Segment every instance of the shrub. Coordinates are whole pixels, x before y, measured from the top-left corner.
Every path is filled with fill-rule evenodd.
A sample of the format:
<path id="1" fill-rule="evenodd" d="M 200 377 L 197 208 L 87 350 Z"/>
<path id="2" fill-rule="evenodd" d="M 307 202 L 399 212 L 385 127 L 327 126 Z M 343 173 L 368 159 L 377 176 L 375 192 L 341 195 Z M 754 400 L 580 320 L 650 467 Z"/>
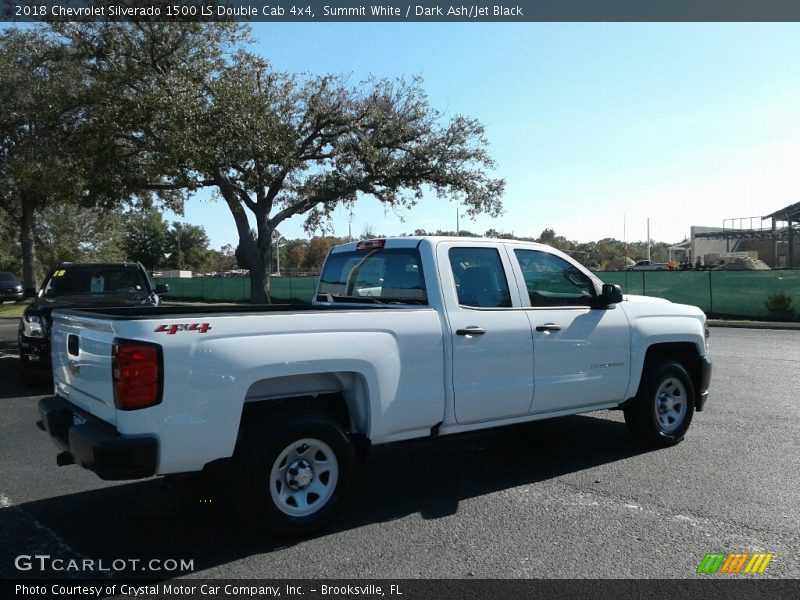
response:
<path id="1" fill-rule="evenodd" d="M 796 311 L 793 306 L 793 301 L 791 296 L 785 292 L 781 291 L 776 293 L 771 294 L 765 299 L 764 303 L 770 318 L 776 320 L 782 320 L 787 321 L 796 319 Z"/>

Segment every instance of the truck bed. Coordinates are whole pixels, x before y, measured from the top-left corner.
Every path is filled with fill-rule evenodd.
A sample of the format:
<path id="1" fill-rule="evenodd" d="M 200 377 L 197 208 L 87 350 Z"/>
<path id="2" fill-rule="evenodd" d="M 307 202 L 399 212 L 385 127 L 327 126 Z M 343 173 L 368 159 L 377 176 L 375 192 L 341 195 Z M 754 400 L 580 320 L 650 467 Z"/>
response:
<path id="1" fill-rule="evenodd" d="M 429 309 L 428 306 L 412 304 L 376 304 L 368 303 L 360 304 L 349 303 L 338 305 L 274 304 L 242 305 L 226 305 L 214 306 L 200 305 L 182 306 L 136 307 L 113 307 L 70 309 L 58 309 L 60 314 L 73 314 L 77 316 L 100 317 L 116 320 L 134 320 L 187 315 L 197 316 L 256 315 L 268 313 L 301 313 L 335 311 L 374 310 L 391 310 L 415 308 Z"/>

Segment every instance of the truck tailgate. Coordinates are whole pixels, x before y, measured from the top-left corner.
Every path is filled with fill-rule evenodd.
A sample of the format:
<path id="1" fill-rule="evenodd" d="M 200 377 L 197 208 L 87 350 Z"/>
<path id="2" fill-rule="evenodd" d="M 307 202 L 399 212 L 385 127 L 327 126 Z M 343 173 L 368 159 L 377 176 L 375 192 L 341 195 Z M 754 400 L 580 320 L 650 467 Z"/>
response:
<path id="1" fill-rule="evenodd" d="M 53 375 L 56 393 L 77 406 L 111 424 L 116 425 L 116 411 L 113 401 L 114 396 L 111 365 L 112 345 L 115 335 L 112 323 L 107 320 L 61 313 L 57 310 L 53 315 L 52 342 L 52 355 Z"/>

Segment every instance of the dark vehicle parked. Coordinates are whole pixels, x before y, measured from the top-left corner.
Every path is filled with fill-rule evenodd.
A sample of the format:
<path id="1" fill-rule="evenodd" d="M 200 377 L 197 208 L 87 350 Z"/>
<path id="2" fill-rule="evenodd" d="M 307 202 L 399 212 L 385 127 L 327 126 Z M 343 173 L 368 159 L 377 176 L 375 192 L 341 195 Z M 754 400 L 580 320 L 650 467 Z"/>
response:
<path id="1" fill-rule="evenodd" d="M 18 301 L 22 300 L 24 296 L 23 292 L 23 288 L 15 274 L 10 272 L 0 272 L 0 302 L 8 300 L 13 300 Z"/>
<path id="2" fill-rule="evenodd" d="M 58 308 L 122 307 L 127 306 L 160 306 L 160 294 L 166 294 L 170 289 L 165 285 L 154 286 L 141 263 L 63 263 L 58 265 L 46 278 L 34 301 L 25 311 L 19 325 L 18 339 L 23 378 L 26 383 L 33 383 L 37 378 L 49 376 L 51 368 L 50 347 L 51 311 Z"/>

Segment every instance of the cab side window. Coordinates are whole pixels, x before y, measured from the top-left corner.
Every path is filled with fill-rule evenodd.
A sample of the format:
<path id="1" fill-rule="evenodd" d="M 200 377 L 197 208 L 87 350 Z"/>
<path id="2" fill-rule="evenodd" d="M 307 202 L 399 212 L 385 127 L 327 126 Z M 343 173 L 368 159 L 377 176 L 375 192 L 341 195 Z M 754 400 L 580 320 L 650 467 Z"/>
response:
<path id="1" fill-rule="evenodd" d="M 531 250 L 515 249 L 514 253 L 520 265 L 532 307 L 587 306 L 592 302 L 595 292 L 593 283 L 590 278 L 573 265 L 558 256 L 546 252 Z"/>
<path id="2" fill-rule="evenodd" d="M 449 252 L 449 258 L 455 281 L 458 296 L 459 304 L 463 306 L 486 308 L 499 308 L 512 306 L 507 280 L 498 251 L 494 248 L 451 248 Z"/>

